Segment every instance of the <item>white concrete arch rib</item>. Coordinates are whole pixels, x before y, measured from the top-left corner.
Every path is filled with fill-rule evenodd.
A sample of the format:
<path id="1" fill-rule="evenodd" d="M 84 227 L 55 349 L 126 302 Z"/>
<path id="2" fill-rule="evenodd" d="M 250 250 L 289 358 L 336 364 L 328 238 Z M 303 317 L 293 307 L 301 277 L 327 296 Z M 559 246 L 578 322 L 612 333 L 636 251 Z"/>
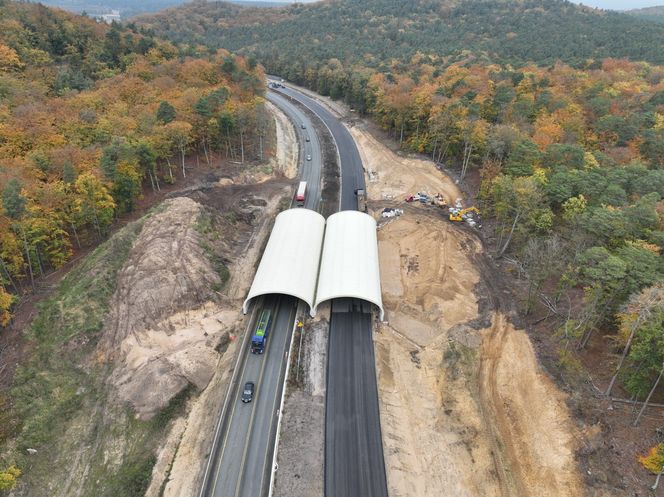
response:
<path id="1" fill-rule="evenodd" d="M 328 218 L 325 234 L 315 304 L 312 311 L 314 315 L 319 304 L 325 301 L 337 298 L 348 297 L 363 299 L 376 305 L 380 311 L 380 320 L 384 319 L 384 311 L 382 303 L 376 227 L 376 221 L 369 215 L 355 211 L 341 211 Z"/>
<path id="2" fill-rule="evenodd" d="M 325 227 L 325 219 L 315 211 L 304 209 L 290 209 L 282 212 L 277 216 L 269 239 L 248 295 L 243 304 L 243 313 L 247 312 L 250 301 L 256 297 L 269 294 L 283 294 L 293 296 L 307 303 L 313 315 L 317 277 Z"/>

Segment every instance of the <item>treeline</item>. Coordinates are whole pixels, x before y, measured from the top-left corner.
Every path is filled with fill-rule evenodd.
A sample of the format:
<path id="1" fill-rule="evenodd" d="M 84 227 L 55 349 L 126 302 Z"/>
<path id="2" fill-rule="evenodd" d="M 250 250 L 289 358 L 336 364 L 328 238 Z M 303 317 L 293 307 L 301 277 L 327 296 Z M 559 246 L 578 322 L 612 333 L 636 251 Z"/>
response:
<path id="1" fill-rule="evenodd" d="M 460 0 L 343 0 L 308 4 L 296 4 L 282 8 L 268 9 L 244 8 L 222 2 L 196 2 L 137 19 L 138 24 L 153 29 L 160 36 L 195 46 L 200 44 L 223 48 L 246 55 L 255 55 L 271 72 L 295 64 L 304 69 L 336 57 L 346 65 L 358 63 L 368 67 L 389 71 L 393 60 L 406 64 L 418 53 L 430 55 L 432 65 L 440 68 L 473 55 L 477 60 L 521 65 L 525 63 L 552 64 L 559 60 L 578 67 L 586 67 L 605 57 L 622 57 L 664 64 L 661 42 L 664 37 L 664 26 L 619 13 L 593 9 L 563 0 L 508 0 L 504 1 Z"/>
<path id="2" fill-rule="evenodd" d="M 656 7 L 651 7 L 639 9 L 633 9 L 625 12 L 635 17 L 654 22 L 664 23 L 664 6 L 654 6 Z"/>
<path id="3" fill-rule="evenodd" d="M 159 190 L 161 185 L 186 176 L 185 155 L 196 151 L 209 162 L 214 151 L 240 161 L 262 157 L 267 121 L 262 101 L 264 75 L 255 64 L 222 51 L 212 54 L 205 48 L 197 58 L 189 57 L 172 44 L 117 25 L 109 26 L 34 4 L 3 2 L 0 11 L 0 190 L 2 198 L 0 213 L 0 327 L 9 323 L 11 306 L 22 284 L 34 284 L 34 279 L 51 269 L 59 267 L 71 257 L 74 247 L 97 242 L 108 234 L 111 223 L 120 214 L 131 211 L 144 187 Z"/>

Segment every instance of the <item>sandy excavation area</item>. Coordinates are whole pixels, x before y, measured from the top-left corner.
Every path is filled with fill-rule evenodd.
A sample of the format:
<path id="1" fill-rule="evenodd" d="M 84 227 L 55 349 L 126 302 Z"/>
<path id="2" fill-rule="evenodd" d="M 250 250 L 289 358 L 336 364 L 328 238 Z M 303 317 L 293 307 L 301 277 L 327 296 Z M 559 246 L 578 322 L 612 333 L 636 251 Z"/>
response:
<path id="1" fill-rule="evenodd" d="M 381 144 L 360 125 L 351 129 L 371 177 L 368 183 L 369 206 L 375 211 L 394 205 L 405 208 L 404 216 L 381 224 L 379 240 L 382 286 L 388 321 L 380 325 L 376 337 L 376 355 L 388 486 L 391 497 L 419 496 L 480 497 L 581 497 L 585 494 L 574 456 L 581 439 L 566 409 L 565 398 L 539 366 L 526 332 L 513 328 L 500 303 L 494 292 L 503 293 L 487 269 L 493 264 L 484 256 L 479 238 L 467 229 L 451 225 L 444 212 L 432 206 L 402 203 L 404 197 L 419 190 L 442 193 L 448 200 L 462 197 L 457 187 L 428 161 L 397 156 Z"/>

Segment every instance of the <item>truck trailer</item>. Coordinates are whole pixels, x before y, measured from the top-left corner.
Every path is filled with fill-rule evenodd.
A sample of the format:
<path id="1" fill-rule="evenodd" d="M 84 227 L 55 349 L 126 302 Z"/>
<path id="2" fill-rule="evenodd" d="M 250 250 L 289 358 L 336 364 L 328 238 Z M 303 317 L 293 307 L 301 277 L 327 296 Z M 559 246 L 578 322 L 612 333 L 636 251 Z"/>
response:
<path id="1" fill-rule="evenodd" d="M 264 352 L 268 336 L 271 320 L 271 312 L 268 310 L 263 310 L 261 314 L 254 334 L 251 341 L 251 352 L 255 354 L 261 354 Z"/>
<path id="2" fill-rule="evenodd" d="M 306 189 L 307 184 L 304 180 L 303 181 L 299 183 L 299 185 L 298 189 L 296 193 L 295 199 L 298 206 L 303 206 L 305 201 Z"/>
<path id="3" fill-rule="evenodd" d="M 365 190 L 363 189 L 357 189 L 356 188 L 355 193 L 357 200 L 357 210 L 361 212 L 367 213 L 366 194 Z"/>

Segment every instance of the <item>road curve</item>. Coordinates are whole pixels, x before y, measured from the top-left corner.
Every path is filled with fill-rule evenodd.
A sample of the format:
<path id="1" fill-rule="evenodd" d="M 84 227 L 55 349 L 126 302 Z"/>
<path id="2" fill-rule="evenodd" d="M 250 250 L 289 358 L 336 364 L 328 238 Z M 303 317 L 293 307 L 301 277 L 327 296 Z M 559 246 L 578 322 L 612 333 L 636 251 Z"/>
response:
<path id="1" fill-rule="evenodd" d="M 324 107 L 313 99 L 302 93 L 290 88 L 277 90 L 293 98 L 307 107 L 318 116 L 329 129 L 337 146 L 340 162 L 341 177 L 340 210 L 356 210 L 357 204 L 355 193 L 356 189 L 365 189 L 365 182 L 363 165 L 357 147 L 350 133 L 342 123 Z"/>
<path id="2" fill-rule="evenodd" d="M 313 210 L 319 211 L 322 184 L 321 183 L 322 157 L 320 142 L 313 124 L 306 114 L 284 97 L 273 91 L 268 91 L 267 99 L 279 108 L 287 115 L 294 125 L 300 145 L 299 169 L 301 181 L 307 181 L 307 192 L 304 207 Z M 311 156 L 311 160 L 307 160 L 307 156 Z M 307 136 L 310 141 L 306 141 Z"/>

